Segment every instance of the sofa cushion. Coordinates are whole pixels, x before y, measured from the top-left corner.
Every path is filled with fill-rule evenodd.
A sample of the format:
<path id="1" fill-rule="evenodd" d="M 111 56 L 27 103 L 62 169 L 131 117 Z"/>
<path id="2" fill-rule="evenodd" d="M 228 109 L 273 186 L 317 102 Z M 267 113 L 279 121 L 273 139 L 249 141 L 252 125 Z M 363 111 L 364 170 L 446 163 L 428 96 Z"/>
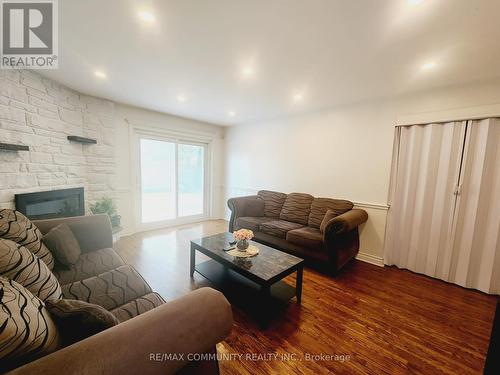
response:
<path id="1" fill-rule="evenodd" d="M 125 321 L 150 310 L 163 304 L 164 302 L 163 298 L 159 294 L 152 292 L 154 293 L 149 293 L 126 304 L 112 310 L 111 311 L 116 317 L 120 322 Z"/>
<path id="2" fill-rule="evenodd" d="M 279 217 L 284 203 L 287 196 L 286 194 L 278 192 L 262 190 L 257 193 L 264 201 L 264 216 L 269 217 Z"/>
<path id="3" fill-rule="evenodd" d="M 287 231 L 286 240 L 292 243 L 311 249 L 320 249 L 323 245 L 323 236 L 319 229 L 314 228 L 310 227 L 303 227 L 303 228 L 292 230 L 288 232 Z"/>
<path id="4" fill-rule="evenodd" d="M 60 299 L 62 300 L 48 302 L 46 306 L 58 329 L 62 339 L 63 346 L 67 346 L 79 341 L 119 324 L 119 320 L 110 312 L 98 305 L 88 303 L 84 301 L 69 299 Z"/>
<path id="5" fill-rule="evenodd" d="M 320 228 L 323 219 L 327 211 L 328 210 L 332 210 L 335 214 L 337 216 L 346 212 L 353 208 L 353 203 L 349 201 L 345 200 L 332 199 L 328 198 L 314 198 L 314 199 L 311 205 L 310 213 L 308 219 L 308 226 L 316 228 Z"/>
<path id="6" fill-rule="evenodd" d="M 258 197 L 253 198 L 255 199 L 246 199 L 244 200 L 245 204 L 244 212 L 246 216 L 255 217 L 259 217 L 264 216 L 265 212 L 265 202 L 262 198 Z"/>
<path id="7" fill-rule="evenodd" d="M 280 215 L 280 219 L 288 221 L 305 225 L 307 224 L 310 211 L 311 204 L 314 198 L 313 196 L 308 194 L 302 193 L 290 193 L 287 197 L 283 205 Z"/>
<path id="8" fill-rule="evenodd" d="M 285 238 L 288 231 L 296 229 L 303 227 L 303 225 L 283 220 L 272 220 L 274 221 L 269 221 L 261 224 L 259 228 L 264 233 L 275 236 L 281 238 Z"/>
<path id="9" fill-rule="evenodd" d="M 125 265 L 112 270 L 87 279 L 64 285 L 62 287 L 64 298 L 82 300 L 90 303 L 97 304 L 109 310 L 125 304 L 135 299 L 150 293 L 151 289 L 144 279 L 130 265 Z"/>
<path id="10" fill-rule="evenodd" d="M 4 239 L 0 239 L 0 276 L 13 280 L 22 285 L 37 297 L 43 301 L 60 299 L 62 295 L 60 284 L 54 274 L 51 272 L 46 264 L 34 254 L 24 247 L 12 241 Z"/>
<path id="11" fill-rule="evenodd" d="M 36 297 L 27 289 L 15 281 L 0 277 L 0 301 L 2 316 L 0 334 L 0 367 L 3 372 L 39 358 L 58 349 L 60 345 L 60 338 L 55 324 L 41 300 Z"/>
<path id="12" fill-rule="evenodd" d="M 21 213 L 17 211 L 9 209 L 0 209 L 0 238 L 11 240 L 25 247 L 44 261 L 51 271 L 54 267 L 54 259 L 51 253 L 48 249 L 42 242 L 42 235 L 39 229 L 27 218 Z"/>
<path id="13" fill-rule="evenodd" d="M 259 226 L 264 223 L 270 221 L 275 220 L 278 218 L 260 217 L 240 217 L 236 219 L 235 224 L 235 230 L 244 229 L 249 229 L 255 232 L 259 230 Z"/>
<path id="14" fill-rule="evenodd" d="M 76 238 L 68 225 L 63 223 L 51 229 L 48 233 L 43 236 L 43 243 L 47 246 L 59 263 L 66 266 L 72 266 L 77 262 L 81 254 L 81 250 L 78 242 Z"/>
<path id="15" fill-rule="evenodd" d="M 81 254 L 75 265 L 67 267 L 57 264 L 54 273 L 57 277 L 62 285 L 78 281 L 112 270 L 125 264 L 120 256 L 111 248 L 107 248 Z"/>

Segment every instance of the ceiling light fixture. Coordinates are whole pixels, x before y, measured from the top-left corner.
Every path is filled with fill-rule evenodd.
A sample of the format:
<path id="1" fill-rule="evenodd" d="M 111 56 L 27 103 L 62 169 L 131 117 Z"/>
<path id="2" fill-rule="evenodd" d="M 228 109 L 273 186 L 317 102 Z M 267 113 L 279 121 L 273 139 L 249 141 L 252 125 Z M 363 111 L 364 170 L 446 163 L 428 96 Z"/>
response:
<path id="1" fill-rule="evenodd" d="M 182 102 L 186 102 L 187 98 L 183 95 L 178 95 L 177 97 L 177 101 Z"/>
<path id="2" fill-rule="evenodd" d="M 427 70 L 425 71 L 433 69 L 436 65 L 436 63 L 432 61 L 430 61 L 425 63 L 421 66 L 421 70 Z"/>
<path id="3" fill-rule="evenodd" d="M 421 4 L 424 1 L 422 0 L 407 0 L 408 4 L 414 6 Z"/>
<path id="4" fill-rule="evenodd" d="M 94 75 L 97 77 L 101 79 L 106 79 L 107 77 L 107 76 L 104 72 L 100 71 L 96 71 L 95 70 Z"/>
<path id="5" fill-rule="evenodd" d="M 155 18 L 153 14 L 147 11 L 139 11 L 138 14 L 139 18 L 143 21 L 149 23 L 151 23 L 155 21 Z"/>
<path id="6" fill-rule="evenodd" d="M 292 98 L 295 103 L 296 102 L 300 102 L 303 98 L 303 94 L 301 92 L 297 92 L 292 95 Z"/>
<path id="7" fill-rule="evenodd" d="M 228 114 L 229 117 L 232 117 L 236 116 L 236 112 L 234 111 L 229 111 Z"/>
<path id="8" fill-rule="evenodd" d="M 242 70 L 242 74 L 245 78 L 253 76 L 254 72 L 254 70 L 252 66 L 245 66 Z"/>

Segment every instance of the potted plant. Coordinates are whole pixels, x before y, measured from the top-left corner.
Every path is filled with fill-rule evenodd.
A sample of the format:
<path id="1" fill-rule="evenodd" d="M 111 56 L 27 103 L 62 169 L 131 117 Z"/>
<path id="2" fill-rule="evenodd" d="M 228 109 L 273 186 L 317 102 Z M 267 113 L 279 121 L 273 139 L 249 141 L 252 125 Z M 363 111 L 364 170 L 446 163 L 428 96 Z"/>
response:
<path id="1" fill-rule="evenodd" d="M 117 214 L 116 206 L 112 198 L 108 197 L 105 197 L 90 205 L 90 209 L 93 214 L 107 214 L 110 218 L 113 229 L 119 229 L 121 222 L 121 216 Z"/>

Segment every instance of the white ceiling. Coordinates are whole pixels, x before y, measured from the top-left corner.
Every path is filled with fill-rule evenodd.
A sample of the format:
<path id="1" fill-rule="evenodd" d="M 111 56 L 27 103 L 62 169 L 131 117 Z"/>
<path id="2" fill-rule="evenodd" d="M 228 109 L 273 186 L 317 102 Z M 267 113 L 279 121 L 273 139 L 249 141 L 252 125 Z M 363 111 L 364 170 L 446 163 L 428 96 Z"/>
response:
<path id="1" fill-rule="evenodd" d="M 418 4 L 417 0 L 185 0 L 170 1 L 97 0 L 59 0 L 60 42 L 59 69 L 42 73 L 82 92 L 150 109 L 223 125 L 237 124 L 315 110 L 385 96 L 390 96 L 500 77 L 500 0 L 423 0 Z M 151 23 L 143 22 L 138 16 L 139 11 L 150 11 L 156 19 Z M 97 69 L 107 74 L 107 79 L 97 78 L 94 73 Z M 244 78 L 242 72 L 246 67 L 253 70 L 252 76 Z M 422 65 L 429 62 L 436 63 L 432 69 L 421 69 Z M 294 103 L 294 94 L 301 94 L 303 98 Z M 184 103 L 178 100 L 179 95 L 186 97 Z M 229 110 L 236 113 L 233 118 L 228 115 Z"/>

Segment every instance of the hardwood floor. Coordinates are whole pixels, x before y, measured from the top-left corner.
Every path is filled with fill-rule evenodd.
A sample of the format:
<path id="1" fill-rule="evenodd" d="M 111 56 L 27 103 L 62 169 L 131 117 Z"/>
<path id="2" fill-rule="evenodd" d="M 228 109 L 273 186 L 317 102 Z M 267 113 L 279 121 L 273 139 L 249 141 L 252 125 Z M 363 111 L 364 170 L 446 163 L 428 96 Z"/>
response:
<path id="1" fill-rule="evenodd" d="M 230 337 L 217 346 L 220 354 L 243 355 L 238 359 L 220 361 L 221 374 L 396 374 L 411 373 L 434 374 L 477 374 L 482 372 L 490 334 L 496 301 L 495 297 L 393 267 L 382 268 L 355 260 L 338 276 L 334 278 L 306 268 L 304 272 L 302 304 L 298 306 L 293 299 L 284 314 L 263 330 L 242 311 L 233 307 L 235 323 Z M 193 280 L 189 275 L 189 240 L 227 230 L 227 222 L 219 220 L 142 233 L 122 238 L 117 244 L 117 250 L 128 262 L 134 265 L 155 290 L 168 301 L 197 288 L 211 284 L 196 272 Z M 306 355 L 338 355 L 338 358 L 310 358 Z M 208 259 L 198 252 L 197 262 Z M 294 286 L 294 275 L 285 280 Z M 253 361 L 252 355 L 262 355 Z"/>

